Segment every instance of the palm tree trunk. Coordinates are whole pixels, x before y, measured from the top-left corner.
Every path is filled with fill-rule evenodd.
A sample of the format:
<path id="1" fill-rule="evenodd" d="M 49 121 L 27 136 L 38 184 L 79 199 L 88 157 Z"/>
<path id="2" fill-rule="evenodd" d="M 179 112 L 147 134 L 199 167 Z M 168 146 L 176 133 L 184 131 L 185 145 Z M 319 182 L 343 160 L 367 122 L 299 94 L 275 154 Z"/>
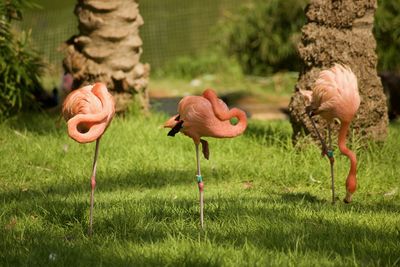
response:
<path id="1" fill-rule="evenodd" d="M 116 99 L 116 111 L 124 110 L 134 98 L 145 111 L 148 107 L 148 100 L 147 87 L 150 69 L 149 64 L 140 64 L 140 57 L 142 53 L 142 41 L 139 35 L 139 27 L 144 23 L 139 11 L 138 1 L 130 0 L 107 1 L 89 0 L 79 0 L 74 9 L 79 21 L 79 34 L 70 38 L 67 42 L 66 56 L 63 62 L 64 70 L 72 75 L 74 80 L 73 90 L 86 84 L 99 81 L 105 83 Z"/>
<path id="2" fill-rule="evenodd" d="M 388 119 L 386 101 L 381 82 L 377 74 L 377 68 L 376 42 L 372 33 L 375 11 L 377 7 L 377 0 L 361 0 L 357 1 L 345 0 L 311 0 L 306 10 L 308 22 L 302 29 L 302 41 L 299 47 L 299 52 L 303 65 L 296 88 L 310 91 L 320 70 L 332 66 L 334 62 L 349 65 L 357 77 L 359 89 L 362 101 L 358 112 L 352 124 L 353 128 L 359 135 L 376 140 L 385 140 L 387 133 Z M 296 91 L 289 106 L 291 122 L 294 132 L 294 141 L 302 137 L 302 133 L 315 135 L 310 121 L 305 112 L 303 99 Z M 319 129 L 323 133 L 322 129 L 326 128 L 323 121 L 317 115 L 315 120 Z"/>

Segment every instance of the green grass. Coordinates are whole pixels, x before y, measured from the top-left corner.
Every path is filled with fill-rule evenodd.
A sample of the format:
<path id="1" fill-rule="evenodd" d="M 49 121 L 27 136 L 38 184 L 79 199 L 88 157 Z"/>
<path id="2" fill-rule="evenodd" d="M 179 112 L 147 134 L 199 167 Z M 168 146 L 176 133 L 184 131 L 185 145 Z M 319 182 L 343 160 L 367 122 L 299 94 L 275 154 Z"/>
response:
<path id="1" fill-rule="evenodd" d="M 211 155 L 210 161 L 202 160 L 202 170 L 205 181 L 205 232 L 199 229 L 197 186 L 195 182 L 195 155 L 192 141 L 179 133 L 174 139 L 166 136 L 167 131 L 160 127 L 165 117 L 157 114 L 145 119 L 128 116 L 114 119 L 101 141 L 96 191 L 93 238 L 87 238 L 89 204 L 90 176 L 94 144 L 81 145 L 68 138 L 64 122 L 58 124 L 57 117 L 44 114 L 33 114 L 11 119 L 0 125 L 0 266 L 182 266 L 395 266 L 400 264 L 400 198 L 398 193 L 400 166 L 399 148 L 400 124 L 392 124 L 387 142 L 381 145 L 371 144 L 364 148 L 352 143 L 359 157 L 359 187 L 352 204 L 346 205 L 340 201 L 335 205 L 330 204 L 329 164 L 326 159 L 321 159 L 318 147 L 311 145 L 296 150 L 291 143 L 291 128 L 288 122 L 261 122 L 251 121 L 245 135 L 238 138 L 221 140 L 209 139 Z M 342 200 L 344 194 L 344 181 L 349 165 L 347 159 L 336 153 L 337 193 Z"/>

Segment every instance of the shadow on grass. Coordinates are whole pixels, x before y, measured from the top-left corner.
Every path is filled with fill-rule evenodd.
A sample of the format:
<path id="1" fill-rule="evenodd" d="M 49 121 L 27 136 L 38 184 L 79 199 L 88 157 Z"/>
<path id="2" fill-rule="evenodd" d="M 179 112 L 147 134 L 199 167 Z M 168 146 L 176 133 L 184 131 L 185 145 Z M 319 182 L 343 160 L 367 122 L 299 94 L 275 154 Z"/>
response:
<path id="1" fill-rule="evenodd" d="M 244 229 L 230 227 L 229 232 L 217 231 L 207 234 L 214 237 L 212 239 L 222 245 L 234 244 L 238 248 L 242 247 L 246 242 L 250 242 L 255 246 L 263 249 L 290 252 L 296 252 L 302 254 L 306 254 L 311 251 L 327 255 L 346 257 L 350 259 L 353 257 L 360 261 L 359 263 L 365 263 L 373 261 L 382 264 L 395 262 L 399 258 L 398 249 L 400 245 L 399 236 L 394 235 L 381 229 L 377 230 L 365 225 L 345 221 L 324 219 L 320 216 L 303 216 L 291 208 L 284 207 L 277 209 L 253 208 L 247 211 L 246 215 L 251 217 L 258 221 L 266 223 L 248 227 Z M 320 208 L 316 208 L 315 212 L 321 212 Z M 368 207 L 364 207 L 364 212 L 368 211 Z M 312 205 L 311 209 L 316 206 Z"/>
<path id="2" fill-rule="evenodd" d="M 30 266 L 167 266 L 222 266 L 223 259 L 213 256 L 212 253 L 207 254 L 202 251 L 201 254 L 194 250 L 189 246 L 183 246 L 175 249 L 164 244 L 160 244 L 156 242 L 144 248 L 142 246 L 113 239 L 109 240 L 105 240 L 103 236 L 95 236 L 92 238 L 86 238 L 82 237 L 77 241 L 67 241 L 64 236 L 54 235 L 49 232 L 34 231 L 30 231 L 25 234 L 31 241 L 26 240 L 17 242 L 7 242 L 8 248 L 4 258 L 1 262 L 6 266 L 16 266 L 27 265 L 28 261 Z"/>
<path id="3" fill-rule="evenodd" d="M 292 140 L 292 134 L 287 125 L 282 122 L 271 122 L 267 123 L 249 123 L 244 136 L 254 137 L 256 140 L 271 146 L 276 145 L 284 145 L 291 144 Z"/>
<path id="4" fill-rule="evenodd" d="M 111 191 L 116 186 L 124 188 L 142 188 L 147 189 L 160 188 L 168 186 L 172 186 L 188 184 L 191 182 L 196 183 L 196 178 L 194 173 L 189 171 L 184 170 L 162 169 L 157 169 L 151 170 L 147 169 L 145 170 L 133 170 L 128 173 L 109 177 L 102 182 L 104 186 L 105 190 Z"/>
<path id="5" fill-rule="evenodd" d="M 346 210 L 350 210 L 361 213 L 368 212 L 377 212 L 398 213 L 400 210 L 400 205 L 392 202 L 382 201 L 377 202 L 373 204 L 366 204 L 356 200 L 349 204 L 344 204 L 343 199 L 337 198 L 334 205 L 330 200 L 323 199 L 317 198 L 319 197 L 314 196 L 307 192 L 308 193 L 285 193 L 281 195 L 281 200 L 284 202 L 298 203 L 301 204 L 306 203 L 313 204 L 330 205 L 333 207 L 341 207 Z"/>
<path id="6" fill-rule="evenodd" d="M 132 189 L 140 191 L 144 189 L 155 189 L 169 186 L 188 185 L 196 184 L 195 175 L 187 171 L 179 170 L 147 170 L 133 170 L 128 173 L 111 176 L 107 176 L 102 173 L 97 173 L 96 186 L 96 191 L 100 193 L 103 192 L 112 192 L 118 190 L 130 190 Z M 83 193 L 85 194 L 90 192 L 90 176 L 84 182 L 81 180 L 75 182 L 64 180 L 52 185 L 42 186 L 41 190 L 35 189 L 21 190 L 20 188 L 4 191 L 0 191 L 0 199 L 7 201 L 15 200 L 20 202 L 23 201 L 30 201 L 35 198 L 45 198 L 53 196 L 63 196 L 67 197 L 71 194 L 76 193 Z"/>
<path id="7" fill-rule="evenodd" d="M 197 201 L 190 199 L 166 199 L 155 196 L 144 199 L 126 202 L 124 208 L 114 210 L 110 208 L 118 204 L 117 200 L 107 203 L 107 211 L 95 217 L 95 236 L 91 241 L 84 237 L 87 225 L 87 212 L 81 212 L 83 203 L 62 203 L 62 201 L 47 203 L 52 212 L 42 215 L 47 224 L 65 228 L 64 234 L 60 234 L 55 231 L 45 231 L 25 230 L 24 236 L 25 242 L 17 241 L 17 246 L 25 246 L 20 252 L 13 254 L 10 249 L 6 250 L 9 262 L 20 263 L 23 258 L 20 254 L 29 254 L 40 266 L 47 261 L 49 254 L 53 252 L 69 263 L 95 262 L 112 263 L 118 265 L 135 264 L 157 264 L 169 261 L 175 262 L 185 255 L 185 249 L 195 250 L 201 248 L 203 242 L 199 241 Z M 315 211 L 314 215 L 306 216 L 285 201 L 271 205 L 271 199 L 259 197 L 218 197 L 206 198 L 205 222 L 207 229 L 202 238 L 205 244 L 214 248 L 233 248 L 239 252 L 247 243 L 260 250 L 282 252 L 299 257 L 312 253 L 335 258 L 352 261 L 354 259 L 361 265 L 377 264 L 382 265 L 392 264 L 399 258 L 398 249 L 400 245 L 399 236 L 386 231 L 351 221 L 328 219 L 318 215 L 321 210 L 321 204 L 310 203 L 307 210 Z M 121 257 L 120 250 L 112 249 L 103 255 L 100 250 L 108 241 L 123 248 L 129 243 L 142 247 L 154 246 L 154 257 Z M 159 245 L 168 243 L 175 244 L 179 241 L 189 243 L 190 248 L 182 247 L 183 251 L 174 257 L 162 252 Z M 214 252 L 208 250 L 208 254 L 192 255 L 202 257 L 189 259 L 201 262 Z M 75 220 L 80 222 L 79 229 L 67 227 Z M 78 217 L 71 217 L 77 204 L 79 212 Z M 3 233 L 4 240 L 12 238 L 11 234 Z M 138 256 L 139 252 L 132 250 L 131 255 Z M 332 208 L 325 205 L 325 211 Z M 106 208 L 103 203 L 100 208 Z M 344 212 L 338 212 L 339 217 Z M 68 220 L 64 219 L 66 213 Z M 365 207 L 364 212 L 369 210 Z"/>
<path id="8" fill-rule="evenodd" d="M 102 266 L 105 262 L 107 266 L 126 266 L 126 258 L 124 261 L 116 252 L 111 249 L 108 252 L 101 249 L 106 245 L 96 237 L 90 238 L 78 234 L 81 239 L 69 241 L 65 236 L 48 231 L 31 230 L 26 232 L 25 239 L 21 240 L 16 240 L 12 239 L 5 233 L 3 237 L 4 243 L 8 247 L 7 252 L 1 260 L 2 266 L 21 266 L 26 265 L 37 266 Z M 148 259 L 147 263 L 157 263 L 156 259 Z M 141 257 L 137 257 L 137 263 L 142 262 Z"/>
<path id="9" fill-rule="evenodd" d="M 283 201 L 288 202 L 304 202 L 325 204 L 327 203 L 326 200 L 320 199 L 315 196 L 314 196 L 307 192 L 308 193 L 285 193 L 281 195 Z"/>
<path id="10" fill-rule="evenodd" d="M 53 112 L 45 111 L 42 112 L 36 111 L 29 113 L 22 113 L 18 115 L 7 120 L 7 124 L 13 129 L 22 132 L 26 131 L 42 135 L 43 134 L 49 134 L 49 132 L 59 132 L 64 131 L 64 127 L 60 127 L 64 124 L 64 120 L 61 116 L 61 113 L 58 111 L 51 111 Z"/>

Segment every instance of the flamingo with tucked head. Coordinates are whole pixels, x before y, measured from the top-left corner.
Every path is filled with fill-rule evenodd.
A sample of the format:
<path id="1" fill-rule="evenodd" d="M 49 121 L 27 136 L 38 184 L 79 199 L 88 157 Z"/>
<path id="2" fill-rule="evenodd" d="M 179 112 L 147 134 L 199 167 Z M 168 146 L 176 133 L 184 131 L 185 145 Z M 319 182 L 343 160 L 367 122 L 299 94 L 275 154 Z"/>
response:
<path id="1" fill-rule="evenodd" d="M 197 178 L 200 197 L 200 219 L 202 229 L 204 225 L 204 218 L 203 214 L 204 206 L 204 187 L 203 180 L 200 169 L 199 148 L 199 144 L 202 143 L 202 152 L 207 160 L 209 156 L 208 142 L 201 137 L 230 138 L 243 134 L 247 126 L 247 120 L 245 112 L 237 108 L 229 109 L 225 103 L 217 97 L 216 93 L 212 89 L 208 89 L 203 92 L 202 96 L 186 96 L 178 103 L 178 114 L 165 121 L 164 128 L 173 128 L 169 131 L 168 136 L 173 136 L 177 133 L 180 132 L 189 137 L 194 141 L 196 150 L 197 170 Z M 229 120 L 233 118 L 239 119 L 236 125 L 232 125 Z"/>
<path id="2" fill-rule="evenodd" d="M 346 147 L 346 137 L 352 120 L 357 112 L 360 105 L 360 97 L 356 77 L 349 67 L 336 64 L 331 68 L 320 72 L 312 91 L 307 91 L 299 90 L 304 97 L 308 105 L 306 108 L 307 112 L 310 117 L 315 129 L 317 129 L 312 119 L 312 115 L 319 115 L 328 122 L 329 141 L 331 144 L 331 130 L 330 125 L 334 118 L 338 118 L 341 123 L 338 138 L 338 146 L 340 151 L 350 159 L 350 169 L 346 181 L 346 196 L 343 201 L 349 204 L 352 200 L 352 194 L 356 191 L 357 183 L 356 176 L 357 172 L 356 169 L 357 161 L 355 153 Z M 333 170 L 333 153 L 327 149 L 322 139 L 321 140 L 323 147 L 323 153 L 328 155 L 331 163 L 332 183 L 332 202 L 336 201 L 335 200 Z"/>
<path id="3" fill-rule="evenodd" d="M 71 138 L 80 143 L 88 143 L 96 140 L 96 145 L 91 180 L 90 211 L 89 226 L 89 235 L 92 235 L 93 214 L 94 196 L 94 192 L 96 184 L 96 170 L 100 139 L 109 125 L 115 113 L 115 103 L 113 97 L 108 91 L 105 85 L 101 83 L 96 83 L 93 85 L 89 85 L 73 91 L 68 95 L 63 104 L 62 111 L 64 117 L 67 122 L 68 128 L 68 133 Z"/>

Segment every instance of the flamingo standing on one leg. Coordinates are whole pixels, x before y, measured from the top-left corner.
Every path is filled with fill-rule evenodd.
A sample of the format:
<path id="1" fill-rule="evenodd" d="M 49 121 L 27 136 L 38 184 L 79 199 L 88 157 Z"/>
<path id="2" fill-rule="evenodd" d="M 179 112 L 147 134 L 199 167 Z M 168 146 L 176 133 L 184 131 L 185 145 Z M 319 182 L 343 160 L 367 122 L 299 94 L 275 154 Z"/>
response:
<path id="1" fill-rule="evenodd" d="M 247 120 L 245 112 L 239 109 L 235 108 L 229 110 L 225 103 L 217 97 L 216 93 L 211 88 L 204 91 L 202 96 L 186 96 L 178 103 L 178 114 L 172 117 L 164 123 L 164 128 L 173 128 L 168 134 L 168 136 L 173 136 L 177 133 L 180 132 L 193 139 L 196 149 L 197 171 L 197 178 L 200 197 L 200 219 L 202 229 L 204 224 L 203 214 L 204 204 L 204 185 L 200 169 L 199 148 L 199 144 L 202 143 L 202 152 L 207 160 L 209 156 L 208 142 L 200 138 L 203 137 L 228 138 L 235 137 L 243 133 L 247 126 Z M 235 126 L 230 123 L 230 119 L 235 117 L 239 120 Z"/>
<path id="2" fill-rule="evenodd" d="M 334 118 L 338 118 L 341 122 L 341 126 L 339 131 L 338 142 L 339 150 L 350 159 L 350 169 L 346 181 L 346 196 L 343 201 L 349 204 L 352 200 L 352 196 L 356 189 L 357 184 L 356 177 L 356 167 L 357 163 L 356 156 L 351 150 L 346 147 L 346 137 L 350 124 L 356 113 L 360 104 L 360 98 L 358 90 L 357 79 L 352 70 L 339 64 L 335 64 L 332 68 L 320 72 L 312 91 L 306 91 L 300 90 L 300 92 L 305 98 L 309 105 L 306 109 L 316 130 L 315 124 L 312 119 L 312 115 L 319 115 L 326 120 L 328 124 L 329 142 L 331 142 L 331 130 L 330 125 Z M 327 150 L 325 143 L 321 140 L 323 147 L 323 153 L 328 155 L 331 162 L 332 186 L 332 201 L 335 201 L 334 189 L 333 166 L 334 161 L 332 152 Z M 317 130 L 318 137 L 319 134 Z"/>
<path id="3" fill-rule="evenodd" d="M 96 140 L 96 144 L 91 181 L 90 210 L 89 227 L 89 235 L 92 235 L 93 212 L 94 198 L 94 193 L 96 182 L 96 170 L 99 147 L 99 142 L 101 137 L 110 123 L 115 113 L 115 103 L 113 97 L 108 91 L 105 85 L 101 83 L 97 83 L 75 90 L 68 95 L 63 104 L 62 113 L 68 125 L 68 133 L 71 138 L 80 143 L 88 143 Z"/>

